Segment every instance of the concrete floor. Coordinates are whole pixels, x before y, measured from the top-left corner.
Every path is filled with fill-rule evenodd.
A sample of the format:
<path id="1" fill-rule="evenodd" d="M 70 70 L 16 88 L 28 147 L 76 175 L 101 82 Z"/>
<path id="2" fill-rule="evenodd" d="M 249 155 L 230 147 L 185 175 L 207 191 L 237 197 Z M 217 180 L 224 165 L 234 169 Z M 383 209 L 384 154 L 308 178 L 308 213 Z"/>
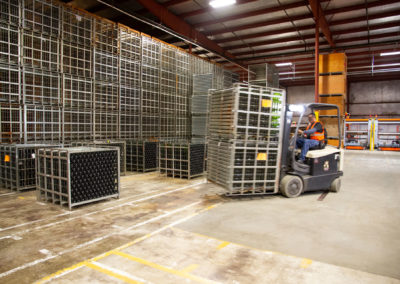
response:
<path id="1" fill-rule="evenodd" d="M 0 283 L 31 283 L 35 281 L 62 283 L 117 283 L 121 282 L 180 283 L 185 282 L 217 283 L 247 283 L 251 282 L 284 283 L 400 283 L 400 153 L 378 152 L 347 152 L 345 154 L 345 173 L 340 194 L 329 193 L 322 201 L 317 200 L 322 193 L 307 194 L 295 199 L 287 199 L 278 195 L 264 198 L 231 200 L 220 196 L 221 188 L 212 184 L 208 184 L 201 178 L 190 181 L 166 178 L 153 173 L 122 177 L 122 191 L 121 198 L 80 207 L 70 212 L 54 205 L 36 202 L 34 191 L 15 194 L 0 190 Z"/>

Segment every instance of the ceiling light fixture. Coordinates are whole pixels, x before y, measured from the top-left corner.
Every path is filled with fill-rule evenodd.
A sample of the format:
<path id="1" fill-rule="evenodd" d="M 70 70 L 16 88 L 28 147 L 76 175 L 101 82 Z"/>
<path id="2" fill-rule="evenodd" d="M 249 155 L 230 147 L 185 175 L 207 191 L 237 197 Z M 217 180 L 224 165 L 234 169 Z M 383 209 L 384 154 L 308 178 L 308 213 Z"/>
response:
<path id="1" fill-rule="evenodd" d="M 396 52 L 391 52 L 381 53 L 380 56 L 387 56 L 396 55 L 400 55 L 400 51 L 394 51 Z"/>
<path id="2" fill-rule="evenodd" d="M 209 4 L 214 8 L 218 8 L 227 6 L 231 5 L 236 4 L 236 0 L 213 0 L 212 2 L 211 0 Z"/>
<path id="3" fill-rule="evenodd" d="M 288 63 L 278 63 L 274 65 L 278 67 L 286 66 L 290 66 L 293 64 L 290 62 L 286 62 Z"/>

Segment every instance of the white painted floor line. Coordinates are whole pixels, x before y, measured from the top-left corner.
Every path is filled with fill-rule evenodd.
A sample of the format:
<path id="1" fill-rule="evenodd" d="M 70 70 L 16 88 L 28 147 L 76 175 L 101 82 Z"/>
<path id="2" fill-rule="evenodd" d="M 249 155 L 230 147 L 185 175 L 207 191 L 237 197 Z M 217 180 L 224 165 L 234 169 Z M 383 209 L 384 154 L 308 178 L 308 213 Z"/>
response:
<path id="1" fill-rule="evenodd" d="M 93 261 L 91 263 L 102 268 L 110 271 L 120 275 L 128 278 L 134 281 L 138 281 L 144 283 L 153 283 L 146 280 L 130 274 L 126 272 L 109 266 L 99 262 Z"/>
<path id="2" fill-rule="evenodd" d="M 19 192 L 9 192 L 11 193 L 0 194 L 0 198 L 2 196 L 14 195 L 18 193 Z"/>
<path id="3" fill-rule="evenodd" d="M 169 216 L 173 214 L 178 213 L 188 208 L 199 204 L 202 201 L 198 201 L 174 210 L 168 213 L 152 218 L 134 225 L 116 232 L 110 233 L 105 235 L 83 243 L 71 248 L 67 249 L 56 254 L 48 256 L 44 258 L 38 259 L 34 261 L 26 263 L 22 265 L 12 269 L 4 272 L 0 274 L 0 278 L 2 278 L 16 272 L 49 260 L 54 258 L 87 246 L 98 242 L 110 237 L 124 232 L 147 224 L 161 219 Z M 188 216 L 192 217 L 193 215 Z"/>
<path id="4" fill-rule="evenodd" d="M 174 189 L 164 192 L 146 197 L 136 200 L 131 201 L 102 209 L 98 210 L 82 215 L 78 216 L 79 217 L 85 216 L 101 212 L 102 211 L 106 211 L 114 209 L 123 206 L 128 205 L 126 204 L 132 205 L 132 204 L 148 200 L 179 191 L 205 183 L 204 181 L 199 183 L 188 185 L 180 188 Z M 51 220 L 55 218 L 76 213 L 79 213 L 79 211 L 69 211 L 64 213 L 53 216 L 48 218 L 36 220 L 0 229 L 0 232 L 34 224 L 39 222 Z M 161 189 L 152 192 L 139 194 L 134 196 L 128 197 L 124 199 L 130 199 L 147 194 L 163 190 Z M 32 228 L 18 233 L 19 234 L 28 232 L 36 228 Z M 61 221 L 54 222 L 58 224 L 69 220 L 72 218 Z M 122 199 L 116 200 L 121 201 Z M 53 225 L 48 224 L 49 226 Z M 48 225 L 43 225 L 46 226 Z"/>

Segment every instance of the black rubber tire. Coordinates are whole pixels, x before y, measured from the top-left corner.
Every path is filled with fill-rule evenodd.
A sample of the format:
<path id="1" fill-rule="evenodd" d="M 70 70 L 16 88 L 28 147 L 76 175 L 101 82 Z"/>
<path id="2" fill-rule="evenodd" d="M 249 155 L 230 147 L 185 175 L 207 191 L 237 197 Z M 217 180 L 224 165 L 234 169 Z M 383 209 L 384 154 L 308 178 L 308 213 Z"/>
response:
<path id="1" fill-rule="evenodd" d="M 286 197 L 291 198 L 298 197 L 303 191 L 303 182 L 301 178 L 297 176 L 293 175 L 286 175 L 281 181 L 280 186 L 280 190 L 282 194 Z"/>
<path id="2" fill-rule="evenodd" d="M 341 185 L 341 180 L 340 178 L 336 178 L 331 184 L 330 188 L 330 192 L 334 192 L 336 193 L 340 191 Z"/>

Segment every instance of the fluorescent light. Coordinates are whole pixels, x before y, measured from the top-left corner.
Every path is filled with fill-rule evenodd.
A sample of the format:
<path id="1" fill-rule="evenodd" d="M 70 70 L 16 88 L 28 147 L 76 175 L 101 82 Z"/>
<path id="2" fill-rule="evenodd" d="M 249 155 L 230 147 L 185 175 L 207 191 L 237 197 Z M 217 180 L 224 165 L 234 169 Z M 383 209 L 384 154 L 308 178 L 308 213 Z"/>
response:
<path id="1" fill-rule="evenodd" d="M 227 6 L 231 5 L 236 4 L 236 0 L 213 0 L 212 2 L 211 0 L 209 4 L 214 8 L 218 8 Z"/>
<path id="2" fill-rule="evenodd" d="M 297 105 L 289 105 L 289 110 L 292 112 L 297 112 L 301 113 L 305 111 L 305 106 L 301 104 Z"/>
<path id="3" fill-rule="evenodd" d="M 400 56 L 400 51 L 394 51 L 396 52 L 391 52 L 381 53 L 380 56 L 384 56 L 397 55 L 399 54 Z"/>
<path id="4" fill-rule="evenodd" d="M 288 63 L 279 63 L 274 65 L 278 67 L 286 66 L 290 66 L 293 64 L 290 62 L 286 62 Z"/>

